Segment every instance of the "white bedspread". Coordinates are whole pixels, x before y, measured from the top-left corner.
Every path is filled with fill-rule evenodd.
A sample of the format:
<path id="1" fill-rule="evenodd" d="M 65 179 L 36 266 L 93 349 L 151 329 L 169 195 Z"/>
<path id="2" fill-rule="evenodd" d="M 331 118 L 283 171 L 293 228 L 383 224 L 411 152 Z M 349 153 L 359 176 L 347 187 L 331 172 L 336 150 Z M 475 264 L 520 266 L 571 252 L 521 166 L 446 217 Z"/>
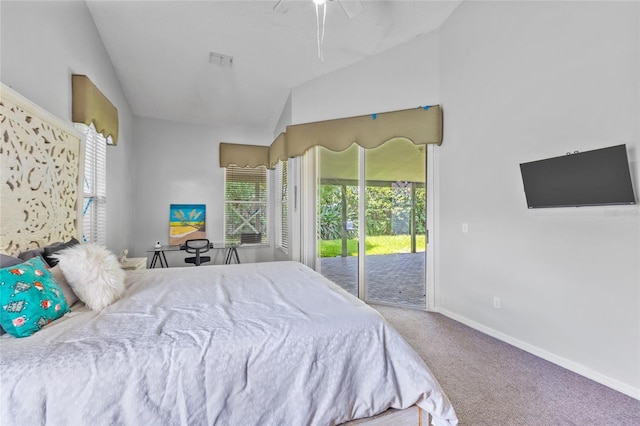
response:
<path id="1" fill-rule="evenodd" d="M 380 413 L 390 407 L 405 408 L 416 403 L 434 417 L 435 425 L 457 424 L 453 408 L 434 377 L 416 353 L 378 313 L 304 265 L 293 261 L 238 265 L 189 267 L 128 272 L 126 296 L 100 313 L 80 309 L 30 337 L 19 339 L 4 334 L 0 339 L 0 423 L 4 425 L 104 425 L 111 424 L 144 425 L 331 425 Z"/>

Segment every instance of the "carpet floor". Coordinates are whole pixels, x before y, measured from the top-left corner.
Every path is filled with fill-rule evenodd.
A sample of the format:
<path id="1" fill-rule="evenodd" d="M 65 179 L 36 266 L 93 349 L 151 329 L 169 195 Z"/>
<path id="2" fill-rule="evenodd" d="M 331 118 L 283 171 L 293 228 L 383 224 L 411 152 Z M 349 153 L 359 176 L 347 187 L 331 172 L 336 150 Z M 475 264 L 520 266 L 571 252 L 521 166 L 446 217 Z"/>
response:
<path id="1" fill-rule="evenodd" d="M 371 304 L 399 332 L 425 361 L 447 394 L 455 409 L 461 425 L 522 426 L 528 425 L 625 426 L 640 426 L 640 401 L 563 368 L 471 328 L 440 314 Z"/>

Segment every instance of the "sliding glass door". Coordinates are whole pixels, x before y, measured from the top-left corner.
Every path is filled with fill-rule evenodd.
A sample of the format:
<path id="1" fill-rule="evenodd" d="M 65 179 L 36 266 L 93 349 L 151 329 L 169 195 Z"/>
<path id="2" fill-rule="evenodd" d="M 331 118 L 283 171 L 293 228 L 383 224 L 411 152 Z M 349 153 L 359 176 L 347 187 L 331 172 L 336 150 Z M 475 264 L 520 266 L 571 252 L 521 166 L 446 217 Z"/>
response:
<path id="1" fill-rule="evenodd" d="M 365 174 L 364 178 L 365 246 L 364 271 L 365 281 L 365 298 L 367 302 L 392 304 L 416 308 L 425 308 L 425 224 L 425 195 L 426 147 L 416 145 L 405 139 L 394 139 L 375 149 L 364 150 Z"/>
<path id="2" fill-rule="evenodd" d="M 369 302 L 390 304 L 424 309 L 426 305 L 425 251 L 426 247 L 426 147 L 416 145 L 405 139 L 394 139 L 375 149 L 365 150 L 355 145 L 340 153 L 335 153 L 322 148 L 318 148 L 318 199 L 317 212 L 319 265 L 321 273 L 351 293 Z"/>
<path id="3" fill-rule="evenodd" d="M 358 209 L 360 198 L 360 190 L 358 182 L 359 170 L 359 149 L 358 145 L 353 145 L 348 149 L 342 152 L 335 153 L 324 148 L 318 148 L 319 163 L 318 172 L 317 238 L 320 269 L 321 273 L 352 294 L 358 297 L 359 281 L 359 267 L 358 263 L 359 255 L 359 226 Z"/>

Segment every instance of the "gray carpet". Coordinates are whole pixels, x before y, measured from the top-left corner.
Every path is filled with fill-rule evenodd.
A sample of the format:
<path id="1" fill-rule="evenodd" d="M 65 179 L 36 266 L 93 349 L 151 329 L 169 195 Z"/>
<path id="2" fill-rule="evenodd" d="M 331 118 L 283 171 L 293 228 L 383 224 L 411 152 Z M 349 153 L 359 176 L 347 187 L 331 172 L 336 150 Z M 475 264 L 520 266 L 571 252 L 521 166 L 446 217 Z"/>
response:
<path id="1" fill-rule="evenodd" d="M 640 426 L 640 401 L 632 398 L 461 324 L 440 314 L 376 305 L 371 306 L 377 310 L 397 329 L 425 361 L 449 397 L 457 413 L 461 425 L 567 425 L 586 426 L 591 425 Z"/>

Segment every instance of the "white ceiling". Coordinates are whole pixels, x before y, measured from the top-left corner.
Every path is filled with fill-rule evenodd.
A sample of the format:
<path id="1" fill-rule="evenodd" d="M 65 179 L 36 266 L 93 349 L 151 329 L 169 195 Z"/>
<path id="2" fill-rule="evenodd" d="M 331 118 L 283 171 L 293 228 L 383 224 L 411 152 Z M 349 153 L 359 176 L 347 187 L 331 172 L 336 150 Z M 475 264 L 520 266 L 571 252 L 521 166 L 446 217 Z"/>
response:
<path id="1" fill-rule="evenodd" d="M 437 29 L 461 1 L 362 1 L 362 11 L 349 20 L 337 0 L 328 1 L 322 61 L 318 56 L 315 6 L 311 0 L 286 0 L 274 11 L 277 0 L 236 1 L 143 1 L 87 0 L 88 7 L 135 115 L 177 121 L 210 124 L 225 124 L 274 129 L 292 88 Z M 233 67 L 223 67 L 209 63 L 209 51 L 233 56 Z"/>

